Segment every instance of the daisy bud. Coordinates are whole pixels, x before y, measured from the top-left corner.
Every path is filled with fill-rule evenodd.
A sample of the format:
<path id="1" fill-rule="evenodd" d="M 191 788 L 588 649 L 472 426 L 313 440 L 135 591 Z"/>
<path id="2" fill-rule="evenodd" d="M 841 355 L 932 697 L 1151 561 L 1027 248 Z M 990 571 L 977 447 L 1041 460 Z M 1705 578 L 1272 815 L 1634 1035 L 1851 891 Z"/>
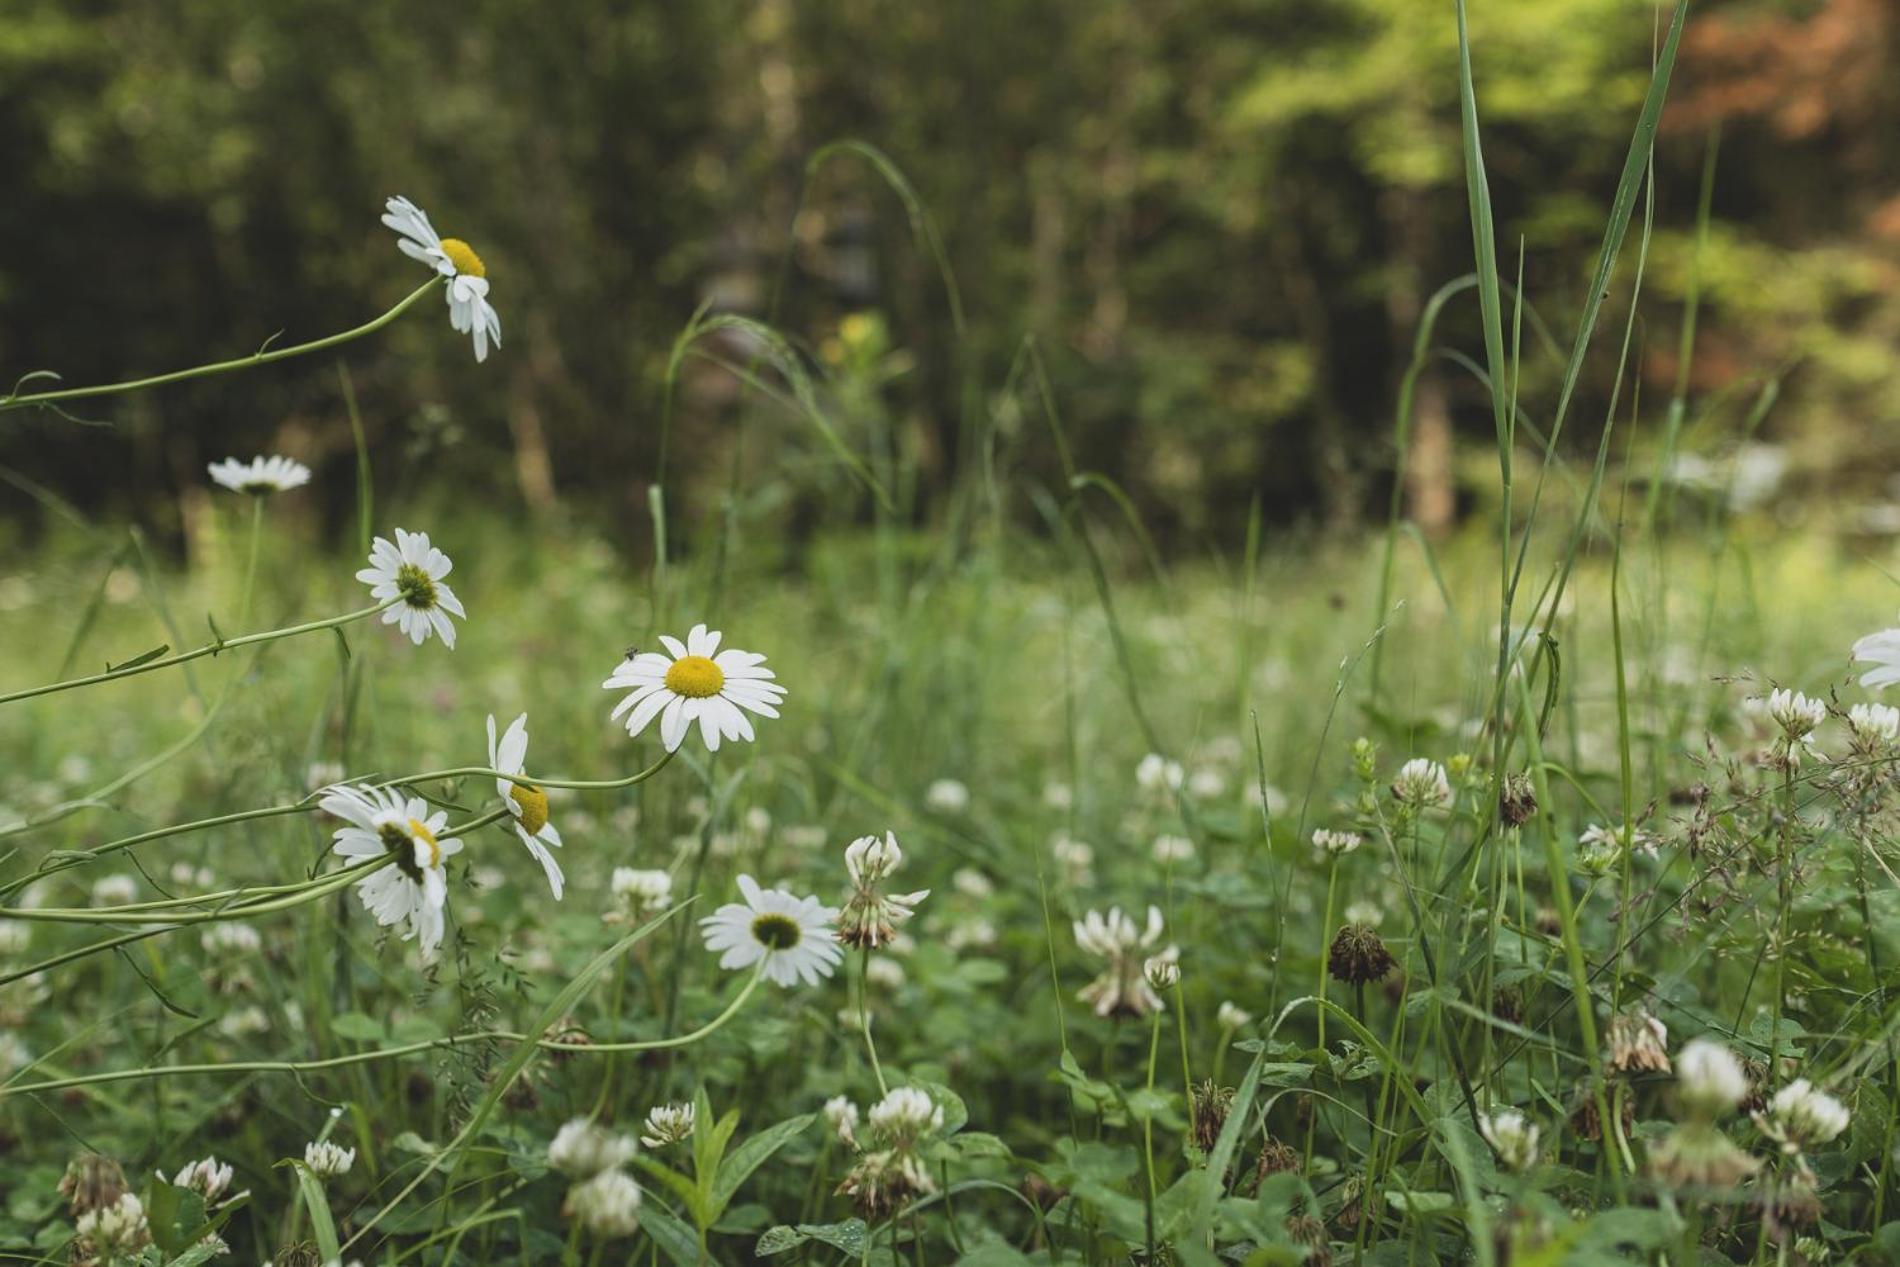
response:
<path id="1" fill-rule="evenodd" d="M 693 1134 L 695 1123 L 695 1108 L 691 1102 L 657 1106 L 650 1110 L 646 1118 L 640 1141 L 645 1147 L 656 1149 L 685 1140 Z"/>
<path id="2" fill-rule="evenodd" d="M 1503 1109 L 1489 1114 L 1480 1114 L 1478 1121 L 1480 1133 L 1496 1152 L 1505 1168 L 1521 1173 L 1531 1168 L 1537 1160 L 1540 1129 L 1516 1109 Z"/>
<path id="3" fill-rule="evenodd" d="M 1336 934 L 1329 949 L 1328 966 L 1330 974 L 1337 980 L 1354 985 L 1373 983 L 1383 979 L 1395 965 L 1395 961 L 1381 938 L 1371 929 L 1362 925 L 1346 924 Z"/>
<path id="4" fill-rule="evenodd" d="M 1174 947 L 1170 947 L 1168 951 L 1144 961 L 1144 974 L 1148 984 L 1157 992 L 1163 993 L 1174 988 L 1179 982 L 1181 974 Z"/>
<path id="5" fill-rule="evenodd" d="M 850 1147 L 856 1147 L 856 1131 L 860 1121 L 860 1112 L 857 1105 L 846 1096 L 840 1095 L 828 1099 L 822 1109 L 827 1124 L 841 1142 Z"/>
<path id="6" fill-rule="evenodd" d="M 634 1179 L 621 1169 L 608 1169 L 569 1189 L 564 1211 L 579 1222 L 583 1228 L 604 1239 L 628 1236 L 637 1230 L 641 1191 Z"/>
<path id="7" fill-rule="evenodd" d="M 1850 1118 L 1849 1112 L 1839 1100 L 1815 1087 L 1806 1079 L 1797 1079 L 1778 1091 L 1770 1102 L 1766 1112 L 1753 1115 L 1756 1125 L 1766 1135 L 1781 1145 L 1783 1152 L 1795 1155 L 1836 1138 L 1847 1128 Z"/>
<path id="8" fill-rule="evenodd" d="M 304 1151 L 304 1163 L 312 1173 L 323 1178 L 336 1178 L 347 1174 L 352 1167 L 356 1156 L 355 1149 L 346 1149 L 327 1141 L 315 1141 L 307 1144 Z"/>
<path id="9" fill-rule="evenodd" d="M 548 1146 L 547 1158 L 549 1166 L 576 1179 L 587 1179 L 623 1164 L 633 1156 L 635 1149 L 632 1139 L 615 1134 L 584 1118 L 575 1118 L 563 1125 Z"/>
<path id="10" fill-rule="evenodd" d="M 1740 1062 L 1727 1046 L 1698 1037 L 1686 1044 L 1677 1055 L 1676 1070 L 1679 1097 L 1691 1111 L 1703 1116 L 1715 1117 L 1733 1110 L 1748 1094 L 1748 1080 Z"/>

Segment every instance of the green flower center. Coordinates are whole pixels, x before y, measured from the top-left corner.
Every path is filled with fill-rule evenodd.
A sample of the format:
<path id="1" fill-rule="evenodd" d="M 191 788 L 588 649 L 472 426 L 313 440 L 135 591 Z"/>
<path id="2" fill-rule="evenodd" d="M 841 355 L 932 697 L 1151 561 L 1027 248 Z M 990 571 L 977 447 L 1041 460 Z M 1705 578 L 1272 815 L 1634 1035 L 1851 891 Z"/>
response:
<path id="1" fill-rule="evenodd" d="M 408 606 L 421 610 L 433 609 L 437 602 L 437 589 L 434 581 L 425 571 L 416 565 L 405 563 L 397 570 L 396 583 L 400 597 Z"/>
<path id="2" fill-rule="evenodd" d="M 797 921 L 786 915 L 777 913 L 757 915 L 750 928 L 755 939 L 770 950 L 777 951 L 789 950 L 797 946 L 802 939 L 803 931 Z"/>
<path id="3" fill-rule="evenodd" d="M 664 679 L 665 686 L 676 695 L 691 698 L 706 698 L 718 695 L 724 685 L 725 675 L 716 663 L 706 656 L 687 655 L 676 660 L 669 666 Z"/>

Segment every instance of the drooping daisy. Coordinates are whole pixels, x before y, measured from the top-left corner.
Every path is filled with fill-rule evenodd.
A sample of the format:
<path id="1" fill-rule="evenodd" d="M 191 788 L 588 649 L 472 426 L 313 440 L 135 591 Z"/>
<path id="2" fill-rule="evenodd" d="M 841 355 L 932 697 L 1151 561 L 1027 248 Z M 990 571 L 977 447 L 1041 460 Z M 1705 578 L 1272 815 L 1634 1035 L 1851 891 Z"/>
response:
<path id="1" fill-rule="evenodd" d="M 446 295 L 453 329 L 472 336 L 477 362 L 485 361 L 490 343 L 501 346 L 501 329 L 498 315 L 488 301 L 489 284 L 482 260 L 464 240 L 441 237 L 435 232 L 425 212 L 407 199 L 399 196 L 388 199 L 381 222 L 399 234 L 398 247 L 407 255 L 428 265 L 447 280 Z"/>
<path id="2" fill-rule="evenodd" d="M 831 976 L 843 954 L 832 924 L 838 913 L 812 897 L 797 898 L 784 889 L 762 890 L 750 875 L 741 874 L 737 881 L 745 902 L 724 904 L 713 915 L 700 920 L 707 950 L 721 952 L 720 967 L 728 969 L 744 968 L 763 961 L 763 974 L 778 985 L 789 988 L 801 979 L 809 986 Z"/>
<path id="3" fill-rule="evenodd" d="M 337 787 L 324 796 L 319 807 L 350 824 L 336 831 L 333 852 L 351 862 L 386 856 L 396 865 L 376 870 L 355 884 L 362 904 L 384 926 L 406 924 L 403 939 L 417 938 L 425 956 L 433 952 L 443 938 L 446 895 L 444 860 L 462 850 L 461 840 L 440 838 L 448 816 L 440 810 L 431 815 L 424 801 L 375 788 Z"/>
<path id="4" fill-rule="evenodd" d="M 395 545 L 380 536 L 375 539 L 369 558 L 370 566 L 358 571 L 355 578 L 371 587 L 372 596 L 382 602 L 400 598 L 383 612 L 383 624 L 394 624 L 418 646 L 434 630 L 451 650 L 455 647 L 456 632 L 447 615 L 467 618 L 463 606 L 443 579 L 453 567 L 448 555 L 432 545 L 427 533 L 413 533 L 397 528 Z"/>
<path id="5" fill-rule="evenodd" d="M 309 468 L 290 458 L 274 455 L 257 457 L 246 463 L 234 458 L 209 464 L 207 469 L 214 482 L 232 491 L 262 496 L 289 490 L 308 483 L 311 476 Z"/>
<path id="6" fill-rule="evenodd" d="M 754 729 L 742 709 L 776 719 L 785 692 L 772 671 L 763 667 L 764 655 L 731 649 L 717 651 L 722 635 L 700 624 L 693 627 L 685 643 L 664 634 L 659 638 L 669 654 L 642 652 L 622 661 L 602 686 L 606 689 L 633 688 L 610 714 L 615 720 L 625 714 L 628 734 L 635 737 L 657 716 L 660 720 L 661 737 L 668 752 L 677 751 L 695 721 L 709 751 L 717 751 L 723 739 L 754 739 Z"/>
<path id="7" fill-rule="evenodd" d="M 497 791 L 513 818 L 516 832 L 530 853 L 542 866 L 553 894 L 558 901 L 563 896 L 564 878 L 562 869 L 548 847 L 560 848 L 563 843 L 560 834 L 549 818 L 549 803 L 546 791 L 530 784 L 497 778 Z M 490 768 L 506 774 L 519 774 L 525 771 L 525 757 L 528 741 L 525 712 L 516 718 L 497 741 L 495 718 L 491 714 L 487 720 L 488 749 Z"/>

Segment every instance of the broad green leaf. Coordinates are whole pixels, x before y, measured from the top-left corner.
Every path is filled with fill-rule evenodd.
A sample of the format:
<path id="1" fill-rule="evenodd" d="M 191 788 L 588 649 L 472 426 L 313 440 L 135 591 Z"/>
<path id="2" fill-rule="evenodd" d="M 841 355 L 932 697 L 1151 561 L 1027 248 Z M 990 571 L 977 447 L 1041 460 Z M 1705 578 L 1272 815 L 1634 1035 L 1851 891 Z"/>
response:
<path id="1" fill-rule="evenodd" d="M 754 1135 L 743 1142 L 721 1164 L 712 1189 L 711 1212 L 715 1221 L 724 1210 L 741 1184 L 779 1149 L 807 1128 L 814 1119 L 814 1115 L 806 1114 L 780 1123 Z"/>

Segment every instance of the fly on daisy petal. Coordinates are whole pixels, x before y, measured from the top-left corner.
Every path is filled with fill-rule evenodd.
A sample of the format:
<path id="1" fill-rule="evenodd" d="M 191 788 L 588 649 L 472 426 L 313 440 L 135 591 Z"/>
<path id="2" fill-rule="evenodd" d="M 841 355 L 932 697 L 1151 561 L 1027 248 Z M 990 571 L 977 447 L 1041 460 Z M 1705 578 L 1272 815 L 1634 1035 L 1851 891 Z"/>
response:
<path id="1" fill-rule="evenodd" d="M 531 854 L 542 866 L 554 897 L 558 900 L 563 897 L 564 879 L 562 868 L 549 849 L 562 847 L 561 835 L 549 818 L 549 803 L 546 791 L 530 784 L 497 778 L 497 791 L 512 816 L 515 831 Z M 487 717 L 488 752 L 490 768 L 506 774 L 524 773 L 528 739 L 525 713 L 516 718 L 498 740 L 495 717 Z"/>
<path id="2" fill-rule="evenodd" d="M 700 922 L 707 949 L 722 954 L 718 964 L 725 969 L 745 968 L 763 962 L 762 973 L 778 985 L 789 988 L 801 979 L 809 986 L 831 976 L 843 956 L 832 923 L 838 913 L 813 897 L 800 898 L 783 889 L 764 890 L 747 874 L 736 879 L 745 902 L 726 904 Z"/>
<path id="3" fill-rule="evenodd" d="M 256 457 L 247 463 L 233 458 L 208 465 L 208 472 L 215 483 L 232 491 L 260 496 L 289 490 L 308 483 L 311 476 L 310 468 L 290 458 L 273 455 Z"/>
<path id="4" fill-rule="evenodd" d="M 395 864 L 375 871 L 355 884 L 360 900 L 381 926 L 405 925 L 403 940 L 418 939 L 423 955 L 432 954 L 443 938 L 446 897 L 445 860 L 462 850 L 461 840 L 442 837 L 448 815 L 440 810 L 432 814 L 421 798 L 404 798 L 395 792 L 367 787 L 342 786 L 331 789 L 319 803 L 324 811 L 345 820 L 347 825 L 335 831 L 333 852 L 351 863 L 384 856 Z"/>
<path id="5" fill-rule="evenodd" d="M 763 667 L 765 656 L 733 649 L 719 650 L 722 633 L 695 624 L 685 642 L 662 634 L 660 641 L 666 650 L 643 652 L 621 662 L 602 686 L 606 689 L 633 688 L 611 712 L 614 719 L 624 718 L 629 735 L 638 736 L 657 716 L 664 746 L 668 752 L 676 752 L 696 722 L 708 751 L 718 751 L 723 739 L 755 739 L 753 726 L 745 711 L 776 718 L 785 693 L 771 670 Z"/>
<path id="6" fill-rule="evenodd" d="M 441 237 L 437 234 L 425 213 L 405 196 L 388 198 L 382 223 L 399 234 L 398 246 L 405 254 L 433 268 L 446 282 L 446 294 L 453 329 L 472 336 L 477 362 L 485 361 L 490 343 L 497 347 L 502 343 L 499 316 L 488 302 L 489 284 L 483 262 L 465 240 Z"/>
<path id="7" fill-rule="evenodd" d="M 453 567 L 446 553 L 432 546 L 427 533 L 410 533 L 398 527 L 395 544 L 380 536 L 375 539 L 369 558 L 370 566 L 357 572 L 355 577 L 371 587 L 372 596 L 382 602 L 398 599 L 383 612 L 383 624 L 394 624 L 418 646 L 433 630 L 451 650 L 455 647 L 456 631 L 447 614 L 466 618 L 463 606 L 443 579 Z"/>

